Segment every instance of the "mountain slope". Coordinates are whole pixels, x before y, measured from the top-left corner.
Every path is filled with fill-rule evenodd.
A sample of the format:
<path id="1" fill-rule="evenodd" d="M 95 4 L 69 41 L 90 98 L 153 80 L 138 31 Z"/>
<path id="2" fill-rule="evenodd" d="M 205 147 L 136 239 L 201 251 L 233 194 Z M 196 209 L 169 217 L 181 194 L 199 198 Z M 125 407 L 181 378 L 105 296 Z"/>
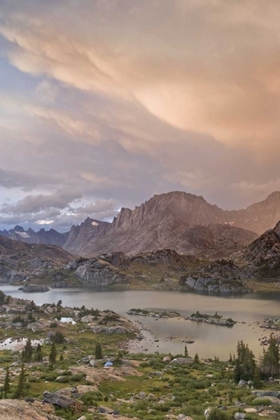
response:
<path id="1" fill-rule="evenodd" d="M 89 218 L 88 218 L 79 226 L 72 226 L 72 227 L 69 233 L 66 241 L 63 247 L 67 250 L 76 254 L 81 255 L 83 254 L 82 250 L 85 244 L 97 238 L 106 235 L 112 225 L 108 222 L 99 221 Z"/>
<path id="2" fill-rule="evenodd" d="M 63 268 L 66 264 L 73 260 L 74 257 L 66 251 L 59 247 L 53 245 L 37 244 L 28 244 L 7 238 L 0 235 L 0 282 L 21 281 L 32 278 L 42 278 L 45 276 L 51 275 L 56 272 L 56 270 Z"/>
<path id="3" fill-rule="evenodd" d="M 254 241 L 234 255 L 233 254 L 233 259 L 238 262 L 244 265 L 249 265 L 259 267 L 263 267 L 264 265 L 272 267 L 279 264 L 280 266 L 280 221 L 274 228 L 267 231 Z"/>
<path id="4" fill-rule="evenodd" d="M 86 256 L 90 256 L 113 251 L 121 251 L 128 255 L 135 255 L 139 253 L 155 251 L 159 249 L 170 248 L 180 253 L 185 253 L 214 258 L 220 258 L 228 255 L 255 239 L 257 235 L 253 232 L 246 231 L 240 228 L 236 228 L 223 222 L 224 211 L 206 202 L 204 198 L 182 192 L 174 192 L 166 194 L 157 195 L 133 210 L 122 208 L 118 216 L 113 220 L 112 224 L 106 223 L 106 225 L 101 224 L 93 229 L 90 218 L 79 227 L 74 227 L 80 231 L 72 242 L 71 230 L 67 242 L 64 246 L 67 250 Z"/>
<path id="5" fill-rule="evenodd" d="M 280 219 L 280 192 L 276 191 L 269 195 L 266 199 L 261 202 L 257 203 L 251 205 L 245 209 L 232 211 L 224 211 L 224 221 L 231 224 L 233 226 L 237 226 L 241 227 L 245 229 L 251 230 L 259 234 L 263 233 L 269 229 L 273 228 Z"/>

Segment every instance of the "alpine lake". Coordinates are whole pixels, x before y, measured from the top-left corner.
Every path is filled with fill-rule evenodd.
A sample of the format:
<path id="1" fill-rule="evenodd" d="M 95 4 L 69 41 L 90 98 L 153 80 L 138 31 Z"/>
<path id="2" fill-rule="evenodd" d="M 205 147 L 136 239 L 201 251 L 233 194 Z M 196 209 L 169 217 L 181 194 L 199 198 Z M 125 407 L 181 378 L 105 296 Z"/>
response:
<path id="1" fill-rule="evenodd" d="M 260 338 L 269 337 L 270 331 L 261 327 L 265 319 L 280 316 L 280 293 L 254 293 L 238 295 L 208 295 L 193 293 L 154 291 L 96 291 L 88 289 L 52 289 L 44 293 L 24 293 L 16 286 L 1 284 L 0 289 L 6 294 L 18 298 L 33 300 L 38 305 L 45 303 L 57 303 L 60 299 L 65 307 L 84 306 L 88 309 L 92 308 L 102 310 L 109 309 L 127 317 L 138 325 L 144 338 L 140 341 L 134 340 L 129 343 L 129 351 L 133 353 L 140 352 L 174 354 L 183 353 L 185 345 L 187 345 L 189 354 L 193 357 L 197 353 L 200 358 L 212 358 L 217 357 L 221 360 L 228 360 L 230 353 L 235 354 L 237 342 L 243 340 L 253 352 L 258 360 L 262 350 Z M 146 316 L 127 315 L 127 311 L 132 308 L 137 308 L 149 310 L 175 311 L 180 313 L 183 317 L 189 316 L 197 311 L 203 314 L 213 315 L 217 313 L 225 318 L 231 318 L 238 323 L 230 327 L 186 320 L 181 317 L 167 318 L 158 318 Z M 192 344 L 184 344 L 189 341 L 193 341 Z"/>

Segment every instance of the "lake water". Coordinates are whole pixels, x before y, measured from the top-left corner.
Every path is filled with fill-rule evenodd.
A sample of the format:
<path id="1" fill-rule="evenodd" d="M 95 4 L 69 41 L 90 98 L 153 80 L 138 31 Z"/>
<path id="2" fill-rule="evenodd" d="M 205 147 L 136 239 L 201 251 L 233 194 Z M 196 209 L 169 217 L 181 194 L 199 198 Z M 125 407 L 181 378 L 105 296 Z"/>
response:
<path id="1" fill-rule="evenodd" d="M 195 341 L 195 343 L 187 345 L 191 357 L 196 353 L 203 358 L 216 356 L 224 360 L 228 359 L 230 353 L 235 354 L 237 341 L 242 340 L 249 345 L 257 357 L 261 354 L 262 350 L 258 339 L 263 336 L 269 336 L 269 330 L 263 330 L 257 324 L 267 318 L 280 316 L 280 293 L 260 294 L 248 294 L 237 296 L 218 296 L 189 293 L 153 291 L 106 291 L 98 292 L 86 289 L 53 289 L 45 293 L 24 293 L 14 286 L 6 285 L 0 285 L 1 291 L 14 297 L 34 300 L 35 304 L 52 303 L 61 300 L 64 306 L 80 306 L 84 305 L 88 308 L 109 309 L 126 316 L 126 311 L 132 308 L 167 310 L 175 310 L 184 315 L 190 315 L 198 310 L 202 313 L 213 314 L 217 311 L 220 315 L 240 322 L 231 328 L 177 319 L 158 319 L 147 317 L 127 316 L 135 322 L 141 322 L 145 339 L 131 345 L 130 350 L 169 353 L 175 354 L 183 352 L 185 344 L 181 340 L 186 339 Z M 173 340 L 167 339 L 168 336 L 179 336 Z"/>

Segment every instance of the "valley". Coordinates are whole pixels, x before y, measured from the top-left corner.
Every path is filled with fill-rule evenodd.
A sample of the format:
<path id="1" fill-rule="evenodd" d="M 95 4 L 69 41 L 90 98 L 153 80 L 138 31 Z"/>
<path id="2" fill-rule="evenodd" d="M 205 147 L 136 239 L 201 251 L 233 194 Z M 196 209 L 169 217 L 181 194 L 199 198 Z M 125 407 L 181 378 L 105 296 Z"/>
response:
<path id="1" fill-rule="evenodd" d="M 46 236 L 41 229 L 37 238 L 30 230 L 27 237 L 20 227 L 0 237 L 0 375 L 4 399 L 0 400 L 0 416 L 9 412 L 7 419 L 18 419 L 22 410 L 35 420 L 98 420 L 102 419 L 139 420 L 163 419 L 196 420 L 208 419 L 212 410 L 213 420 L 222 415 L 222 420 L 250 418 L 277 418 L 280 399 L 277 380 L 280 370 L 276 372 L 275 382 L 269 381 L 264 369 L 261 377 L 238 372 L 235 351 L 237 343 L 246 343 L 253 353 L 251 364 L 258 373 L 262 366 L 261 355 L 271 342 L 271 331 L 278 347 L 280 340 L 279 318 L 280 284 L 280 233 L 279 220 L 266 231 L 260 232 L 264 222 L 263 217 L 255 232 L 245 229 L 242 217 L 249 217 L 269 205 L 274 213 L 278 195 L 274 194 L 263 203 L 249 207 L 245 216 L 237 213 L 233 223 L 227 218 L 233 216 L 208 203 L 201 197 L 177 192 L 154 197 L 135 210 L 123 209 L 111 224 L 88 218 L 81 226 L 75 226 L 64 236 L 65 242 L 51 230 Z M 7 371 L 10 376 L 7 390 Z M 22 379 L 25 385 L 20 389 Z"/>

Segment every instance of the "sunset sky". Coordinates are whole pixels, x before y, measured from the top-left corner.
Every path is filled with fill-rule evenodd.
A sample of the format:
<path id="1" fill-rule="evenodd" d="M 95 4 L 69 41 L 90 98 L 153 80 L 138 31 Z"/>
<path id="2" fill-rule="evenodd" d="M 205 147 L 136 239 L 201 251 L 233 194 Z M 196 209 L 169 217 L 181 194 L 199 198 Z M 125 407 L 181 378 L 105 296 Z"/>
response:
<path id="1" fill-rule="evenodd" d="M 240 208 L 263 199 L 273 191 L 280 189 L 280 0 L 0 0 L 0 228 L 12 228 L 16 224 L 37 229 L 53 227 L 63 231 L 89 217 L 110 221 L 122 206 L 133 208 L 153 195 L 174 190 L 181 190 L 204 196 L 206 200 L 227 209 Z"/>

